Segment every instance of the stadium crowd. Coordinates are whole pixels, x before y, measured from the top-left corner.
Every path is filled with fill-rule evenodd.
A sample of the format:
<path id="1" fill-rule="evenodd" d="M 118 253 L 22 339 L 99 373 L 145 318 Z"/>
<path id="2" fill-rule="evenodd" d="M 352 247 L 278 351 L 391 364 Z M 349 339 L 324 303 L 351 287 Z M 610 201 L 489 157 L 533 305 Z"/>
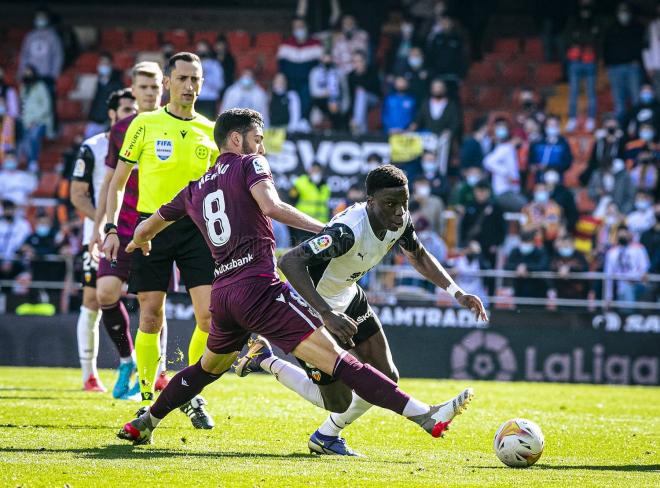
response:
<path id="1" fill-rule="evenodd" d="M 82 49 L 73 31 L 46 9 L 35 12 L 33 28 L 22 38 L 18 57 L 0 66 L 0 199 L 3 203 L 0 224 L 0 279 L 15 281 L 3 290 L 28 297 L 29 280 L 61 280 L 67 267 L 52 256 L 76 256 L 80 250 L 80 220 L 67 201 L 66 186 L 81 140 L 108 129 L 106 101 L 111 92 L 126 85 L 126 70 L 137 60 L 162 60 L 186 46 L 201 57 L 205 82 L 196 109 L 212 118 L 225 108 L 246 107 L 261 111 L 268 126 L 294 133 L 346 134 L 347 138 L 380 132 L 384 137 L 407 132 L 429 132 L 448 141 L 448 164 L 442 165 L 436 152 L 426 151 L 414 160 L 401 165 L 411 181 L 411 210 L 419 237 L 438 259 L 456 271 L 458 283 L 468 292 L 495 296 L 495 280 L 470 276 L 473 271 L 499 269 L 515 272 L 514 295 L 541 298 L 594 298 L 657 301 L 659 289 L 651 283 L 616 280 L 615 286 L 600 287 L 602 282 L 559 278 L 543 280 L 529 278 L 530 271 L 553 271 L 566 278 L 571 272 L 603 271 L 609 275 L 660 273 L 660 7 L 654 12 L 637 10 L 625 2 L 607 11 L 591 0 L 549 3 L 535 8 L 539 44 L 525 43 L 540 48 L 536 61 L 539 67 L 560 66 L 559 75 L 546 85 L 526 75 L 530 60 L 516 56 L 523 40 L 502 39 L 500 56 L 510 47 L 514 56 L 497 58 L 497 46 L 483 44 L 483 29 L 493 12 L 481 2 L 415 1 L 391 2 L 377 13 L 336 0 L 317 2 L 300 0 L 287 33 L 259 33 L 256 48 L 249 48 L 249 35 L 183 33 L 148 42 L 131 57 L 119 52 L 111 30 L 105 33 L 92 51 Z M 331 194 L 324 165 L 314 164 L 295 180 L 288 197 L 298 208 L 324 221 L 365 195 L 361 185 L 352 186 L 337 208 L 329 208 Z M 66 112 L 74 88 L 87 94 L 84 117 L 72 123 Z M 44 163 L 45 147 L 63 139 L 72 144 L 51 167 Z M 304 236 L 277 226 L 277 247 L 287 247 Z M 397 276 L 395 286 L 433 292 L 429 284 Z M 379 154 L 366 154 L 363 172 L 384 162 Z M 587 91 L 586 112 L 578 113 L 582 81 Z M 93 62 L 94 75 L 77 76 L 83 63 Z M 600 97 L 597 87 L 608 81 L 612 95 Z M 401 256 L 394 255 L 391 262 L 402 263 Z"/>

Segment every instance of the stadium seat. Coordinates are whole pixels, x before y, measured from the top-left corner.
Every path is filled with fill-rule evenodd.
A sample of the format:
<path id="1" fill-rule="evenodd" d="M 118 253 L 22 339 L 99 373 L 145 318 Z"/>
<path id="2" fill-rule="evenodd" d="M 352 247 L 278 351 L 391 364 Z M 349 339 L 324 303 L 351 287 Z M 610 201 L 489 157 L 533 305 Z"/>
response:
<path id="1" fill-rule="evenodd" d="M 508 85 L 512 85 L 516 86 L 525 84 L 529 77 L 529 72 L 526 63 L 508 63 L 503 66 L 501 75 L 501 79 L 504 83 Z"/>
<path id="2" fill-rule="evenodd" d="M 520 38 L 500 38 L 495 40 L 493 52 L 500 53 L 508 53 L 515 54 L 520 51 Z"/>
<path id="3" fill-rule="evenodd" d="M 464 84 L 459 88 L 459 97 L 460 101 L 463 106 L 476 104 L 476 98 L 474 92 L 474 85 Z"/>
<path id="4" fill-rule="evenodd" d="M 175 29 L 175 30 L 163 32 L 162 37 L 163 42 L 168 42 L 172 44 L 177 51 L 182 51 L 190 49 L 190 37 L 188 32 L 182 29 Z"/>
<path id="5" fill-rule="evenodd" d="M 58 97 L 62 97 L 67 95 L 76 85 L 76 80 L 75 71 L 71 70 L 65 70 L 56 81 L 56 93 Z"/>
<path id="6" fill-rule="evenodd" d="M 58 99 L 57 102 L 57 113 L 60 119 L 64 121 L 75 121 L 79 120 L 84 117 L 82 111 L 82 107 L 81 103 L 75 101 L 64 99 Z"/>
<path id="7" fill-rule="evenodd" d="M 60 177 L 58 173 L 54 172 L 44 172 L 39 180 L 39 184 L 37 188 L 34 193 L 35 197 L 51 198 L 56 196 L 59 181 Z"/>
<path id="8" fill-rule="evenodd" d="M 251 43 L 250 34 L 245 31 L 239 30 L 237 31 L 232 31 L 228 32 L 226 37 L 229 45 L 230 50 L 235 54 L 240 55 L 242 51 L 249 48 Z"/>
<path id="9" fill-rule="evenodd" d="M 98 52 L 88 51 L 81 54 L 76 60 L 75 65 L 76 70 L 80 73 L 96 73 L 99 57 Z"/>
<path id="10" fill-rule="evenodd" d="M 534 37 L 525 39 L 523 52 L 526 58 L 530 60 L 541 62 L 544 60 L 543 44 L 540 38 Z"/>
<path id="11" fill-rule="evenodd" d="M 135 61 L 135 56 L 131 52 L 123 51 L 117 53 L 113 55 L 114 60 L 114 64 L 116 68 L 123 71 L 131 69 Z"/>
<path id="12" fill-rule="evenodd" d="M 281 34 L 278 32 L 262 32 L 255 35 L 255 48 L 259 49 L 260 52 L 265 53 L 276 53 L 279 46 L 282 42 L 283 39 Z"/>
<path id="13" fill-rule="evenodd" d="M 369 132 L 381 132 L 382 126 L 382 114 L 381 105 L 378 105 L 369 110 L 367 124 Z"/>
<path id="14" fill-rule="evenodd" d="M 128 37 L 126 31 L 122 28 L 114 27 L 116 28 L 106 28 L 101 31 L 100 40 L 100 49 L 115 52 L 126 48 L 128 41 Z"/>
<path id="15" fill-rule="evenodd" d="M 5 42 L 8 47 L 16 48 L 20 47 L 23 39 L 29 30 L 30 29 L 22 28 L 12 27 L 7 29 Z"/>
<path id="16" fill-rule="evenodd" d="M 218 33 L 214 31 L 198 31 L 193 34 L 193 42 L 196 43 L 200 41 L 204 41 L 209 42 L 212 46 L 216 42 L 218 37 Z"/>
<path id="17" fill-rule="evenodd" d="M 542 63 L 537 65 L 535 73 L 535 81 L 538 85 L 543 86 L 548 86 L 552 85 L 561 80 L 562 76 L 562 67 L 560 63 Z"/>
<path id="18" fill-rule="evenodd" d="M 158 32 L 153 29 L 139 29 L 132 32 L 131 40 L 132 48 L 139 51 L 155 51 L 159 50 L 159 45 Z"/>
<path id="19" fill-rule="evenodd" d="M 67 145 L 71 145 L 77 136 L 83 135 L 85 130 L 86 124 L 85 122 L 69 122 L 61 124 L 60 134 L 59 141 Z"/>
<path id="20" fill-rule="evenodd" d="M 476 89 L 477 101 L 477 106 L 482 109 L 487 109 L 487 110 L 504 107 L 506 104 L 505 92 L 503 88 L 499 86 L 494 86 L 484 85 Z"/>
<path id="21" fill-rule="evenodd" d="M 496 64 L 488 62 L 482 62 L 480 63 L 474 63 L 470 68 L 468 74 L 468 82 L 475 84 L 482 84 L 494 82 L 498 76 Z"/>

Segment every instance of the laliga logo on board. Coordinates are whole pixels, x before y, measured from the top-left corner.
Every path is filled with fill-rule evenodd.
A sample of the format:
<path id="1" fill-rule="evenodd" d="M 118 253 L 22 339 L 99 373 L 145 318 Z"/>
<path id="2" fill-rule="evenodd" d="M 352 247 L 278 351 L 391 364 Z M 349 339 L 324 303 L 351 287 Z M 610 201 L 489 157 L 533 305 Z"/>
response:
<path id="1" fill-rule="evenodd" d="M 167 160 L 172 155 L 173 149 L 173 144 L 171 140 L 155 140 L 155 152 L 158 158 L 163 161 Z"/>
<path id="2" fill-rule="evenodd" d="M 462 341 L 453 347 L 451 355 L 452 378 L 459 379 L 493 379 L 503 381 L 512 380 L 517 368 L 517 364 L 513 350 L 509 347 L 508 340 L 503 336 L 493 332 L 475 331 L 464 337 Z"/>

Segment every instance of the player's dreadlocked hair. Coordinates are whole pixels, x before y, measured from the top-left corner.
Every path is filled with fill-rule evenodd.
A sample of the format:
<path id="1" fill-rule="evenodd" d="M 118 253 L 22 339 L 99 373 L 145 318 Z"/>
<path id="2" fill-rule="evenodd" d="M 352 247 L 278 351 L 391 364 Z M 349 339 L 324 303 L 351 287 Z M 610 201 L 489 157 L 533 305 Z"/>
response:
<path id="1" fill-rule="evenodd" d="M 366 191 L 367 195 L 372 196 L 377 191 L 381 189 L 388 188 L 399 187 L 408 185 L 408 180 L 404 172 L 395 166 L 388 164 L 374 169 L 368 173 L 366 180 Z"/>
<path id="2" fill-rule="evenodd" d="M 263 127 L 264 123 L 261 114 L 255 110 L 244 108 L 234 108 L 223 111 L 218 117 L 215 124 L 214 133 L 214 137 L 216 144 L 219 148 L 225 147 L 227 137 L 230 133 L 235 131 L 241 133 L 245 138 L 245 134 L 256 127 Z"/>

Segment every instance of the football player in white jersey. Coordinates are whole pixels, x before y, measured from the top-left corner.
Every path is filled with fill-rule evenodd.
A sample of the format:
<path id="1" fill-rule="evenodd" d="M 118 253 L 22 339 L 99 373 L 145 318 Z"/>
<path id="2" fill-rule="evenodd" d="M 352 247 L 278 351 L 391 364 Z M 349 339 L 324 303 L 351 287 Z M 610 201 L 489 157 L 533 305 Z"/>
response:
<path id="1" fill-rule="evenodd" d="M 398 244 L 415 269 L 427 279 L 451 294 L 459 304 L 471 310 L 477 320 L 488 321 L 485 310 L 479 297 L 467 294 L 459 288 L 437 260 L 427 252 L 416 236 L 408 209 L 409 190 L 407 178 L 401 170 L 390 164 L 371 170 L 366 179 L 367 202 L 355 204 L 333 218 L 322 232 L 296 247 L 281 257 L 278 263 L 293 288 L 322 316 L 330 311 L 340 312 L 358 326 L 354 336 L 350 330 L 337 324 L 336 330 L 330 330 L 342 346 L 393 380 L 398 382 L 398 373 L 380 322 L 368 303 L 365 292 L 357 285 L 357 281 L 382 260 L 394 245 Z M 332 412 L 324 423 L 310 438 L 308 444 L 311 451 L 320 454 L 357 455 L 340 435 L 343 428 L 364 414 L 372 406 L 334 378 L 301 362 L 302 369 L 275 356 L 267 341 L 259 336 L 251 345 L 246 355 L 239 359 L 236 366 L 236 373 L 241 377 L 259 369 L 273 374 L 280 382 L 314 404 Z M 465 406 L 465 401 L 455 401 L 454 414 L 459 414 Z M 456 398 L 465 398 L 467 389 Z"/>
<path id="2" fill-rule="evenodd" d="M 77 323 L 77 332 L 79 356 L 82 372 L 84 391 L 101 392 L 106 391 L 98 376 L 96 361 L 98 355 L 100 314 L 96 294 L 96 272 L 98 265 L 98 258 L 92 256 L 88 249 L 94 227 L 95 207 L 106 171 L 105 160 L 108 149 L 108 133 L 104 132 L 85 140 L 81 146 L 73 171 L 70 192 L 70 199 L 75 208 L 84 215 L 82 263 L 82 271 L 83 301 Z M 129 88 L 113 92 L 108 99 L 108 114 L 111 124 L 136 113 L 135 99 Z"/>

